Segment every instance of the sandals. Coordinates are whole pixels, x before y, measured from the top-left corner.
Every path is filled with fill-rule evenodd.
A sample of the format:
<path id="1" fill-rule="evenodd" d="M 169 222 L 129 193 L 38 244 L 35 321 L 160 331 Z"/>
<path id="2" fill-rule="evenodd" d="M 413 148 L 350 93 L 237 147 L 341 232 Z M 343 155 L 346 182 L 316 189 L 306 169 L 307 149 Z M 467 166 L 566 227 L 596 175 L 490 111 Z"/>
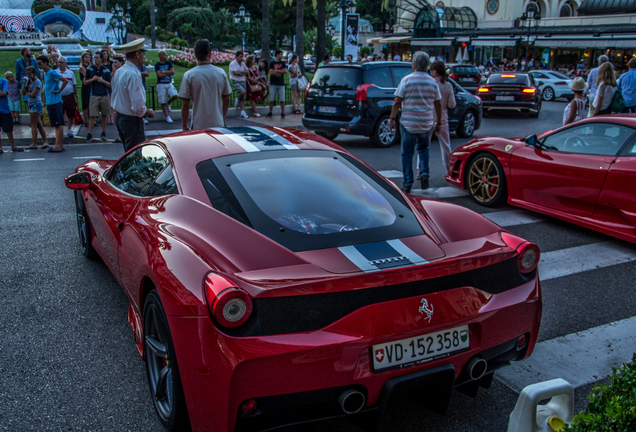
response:
<path id="1" fill-rule="evenodd" d="M 49 147 L 49 145 L 48 144 L 44 144 L 39 148 L 44 149 L 48 149 Z"/>
<path id="2" fill-rule="evenodd" d="M 302 114 L 300 110 L 297 110 L 293 113 L 296 114 Z"/>
<path id="3" fill-rule="evenodd" d="M 24 149 L 20 147 L 15 147 L 17 148 L 12 148 L 11 151 L 14 152 L 24 152 Z"/>

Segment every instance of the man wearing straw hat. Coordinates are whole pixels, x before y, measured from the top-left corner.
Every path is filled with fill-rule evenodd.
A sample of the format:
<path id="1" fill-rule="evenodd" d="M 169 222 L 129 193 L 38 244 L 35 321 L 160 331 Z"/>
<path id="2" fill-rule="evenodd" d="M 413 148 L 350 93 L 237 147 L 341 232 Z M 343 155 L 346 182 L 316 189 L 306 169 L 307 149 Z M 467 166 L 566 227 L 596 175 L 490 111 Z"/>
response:
<path id="1" fill-rule="evenodd" d="M 120 47 L 124 49 L 127 61 L 117 72 L 112 82 L 113 92 L 111 106 L 118 114 L 116 120 L 116 127 L 123 144 L 125 152 L 145 140 L 143 118 L 154 118 L 154 111 L 146 107 L 146 94 L 139 68 L 144 62 L 144 39 L 142 38 L 126 44 Z"/>

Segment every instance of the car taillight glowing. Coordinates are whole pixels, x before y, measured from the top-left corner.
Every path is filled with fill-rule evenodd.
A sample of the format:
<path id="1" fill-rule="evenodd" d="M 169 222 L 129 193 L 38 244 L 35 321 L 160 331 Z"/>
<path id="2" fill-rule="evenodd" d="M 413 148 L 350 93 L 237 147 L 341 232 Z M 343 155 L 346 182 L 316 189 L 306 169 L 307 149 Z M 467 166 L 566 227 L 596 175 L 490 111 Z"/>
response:
<path id="1" fill-rule="evenodd" d="M 479 94 L 480 93 L 485 93 L 489 92 L 489 89 L 487 88 L 482 88 L 484 87 L 478 89 Z"/>
<path id="2" fill-rule="evenodd" d="M 450 78 L 456 81 L 458 80 L 458 79 L 457 75 L 453 74 L 449 76 L 451 77 Z"/>
<path id="3" fill-rule="evenodd" d="M 509 233 L 502 233 L 502 238 L 507 245 L 517 251 L 517 262 L 520 273 L 529 273 L 533 271 L 537 268 L 540 258 L 540 252 L 539 247 L 535 244 L 522 239 Z"/>
<path id="4" fill-rule="evenodd" d="M 309 84 L 306 89 L 305 92 L 305 98 L 309 97 L 308 96 L 309 91 L 311 87 L 311 84 Z"/>
<path id="5" fill-rule="evenodd" d="M 524 93 L 532 93 L 532 94 L 536 92 L 536 89 L 532 88 L 526 88 L 521 91 Z"/>
<path id="6" fill-rule="evenodd" d="M 508 78 L 514 78 L 517 76 L 513 74 L 503 74 L 505 75 L 501 75 L 501 77 Z"/>
<path id="7" fill-rule="evenodd" d="M 373 84 L 362 84 L 357 86 L 355 96 L 356 100 L 361 101 L 366 101 L 367 99 L 367 89 L 370 87 L 375 87 L 375 85 Z"/>
<path id="8" fill-rule="evenodd" d="M 221 276 L 214 273 L 209 273 L 206 278 L 205 283 L 205 293 L 210 313 L 215 322 L 221 326 L 227 328 L 234 328 L 243 324 L 249 319 L 253 307 L 251 298 L 246 292 L 235 286 L 232 282 Z"/>

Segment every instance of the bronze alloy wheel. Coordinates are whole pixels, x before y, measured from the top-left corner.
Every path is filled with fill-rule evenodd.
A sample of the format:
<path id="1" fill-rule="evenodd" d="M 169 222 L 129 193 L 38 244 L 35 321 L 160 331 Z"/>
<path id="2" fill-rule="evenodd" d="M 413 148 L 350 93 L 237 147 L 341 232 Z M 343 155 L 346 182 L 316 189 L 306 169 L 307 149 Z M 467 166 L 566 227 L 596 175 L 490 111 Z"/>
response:
<path id="1" fill-rule="evenodd" d="M 477 203 L 485 206 L 492 207 L 499 205 L 505 199 L 506 193 L 506 184 L 503 170 L 496 157 L 488 153 L 482 153 L 472 160 L 468 171 L 466 184 L 471 196 Z"/>

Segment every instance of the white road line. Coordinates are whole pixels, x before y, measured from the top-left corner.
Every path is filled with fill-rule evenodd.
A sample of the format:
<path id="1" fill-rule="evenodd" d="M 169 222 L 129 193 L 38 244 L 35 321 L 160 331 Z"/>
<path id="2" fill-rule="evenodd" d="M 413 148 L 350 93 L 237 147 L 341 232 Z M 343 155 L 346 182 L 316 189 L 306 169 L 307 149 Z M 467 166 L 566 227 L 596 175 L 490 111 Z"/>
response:
<path id="1" fill-rule="evenodd" d="M 630 361 L 636 349 L 636 317 L 631 318 L 571 334 L 537 344 L 531 357 L 523 362 L 514 362 L 512 366 L 501 369 L 495 375 L 497 379 L 513 390 L 519 392 L 528 385 L 556 378 L 563 378 L 575 387 L 579 387 L 599 380 L 612 373 L 612 368 L 622 363 Z"/>
<path id="2" fill-rule="evenodd" d="M 440 199 L 457 197 L 468 196 L 468 192 L 451 186 L 447 186 L 449 187 L 431 188 L 425 190 L 419 189 L 414 189 L 410 192 L 412 194 L 429 198 Z"/>
<path id="3" fill-rule="evenodd" d="M 102 158 L 102 156 L 83 156 L 79 157 L 74 157 L 71 159 L 93 159 Z"/>
<path id="4" fill-rule="evenodd" d="M 543 281 L 582 272 L 624 263 L 636 260 L 636 246 L 632 245 L 626 245 L 613 241 L 609 241 L 542 253 L 539 265 L 539 277 Z"/>
<path id="5" fill-rule="evenodd" d="M 503 227 L 513 226 L 518 225 L 541 222 L 545 221 L 547 218 L 535 213 L 530 212 L 523 210 L 512 210 L 510 211 L 505 211 L 482 214 L 485 217 Z"/>
<path id="6" fill-rule="evenodd" d="M 161 136 L 175 133 L 179 132 L 183 132 L 183 130 L 181 129 L 171 129 L 169 130 L 158 130 L 160 131 L 155 130 L 145 131 L 145 135 L 148 136 Z"/>
<path id="7" fill-rule="evenodd" d="M 378 171 L 379 174 L 387 178 L 400 178 L 402 177 L 402 173 L 401 171 L 393 170 L 386 170 L 384 171 Z"/>
<path id="8" fill-rule="evenodd" d="M 12 161 L 16 162 L 31 161 L 38 161 L 45 160 L 45 158 L 31 158 L 27 159 L 15 159 Z"/>

